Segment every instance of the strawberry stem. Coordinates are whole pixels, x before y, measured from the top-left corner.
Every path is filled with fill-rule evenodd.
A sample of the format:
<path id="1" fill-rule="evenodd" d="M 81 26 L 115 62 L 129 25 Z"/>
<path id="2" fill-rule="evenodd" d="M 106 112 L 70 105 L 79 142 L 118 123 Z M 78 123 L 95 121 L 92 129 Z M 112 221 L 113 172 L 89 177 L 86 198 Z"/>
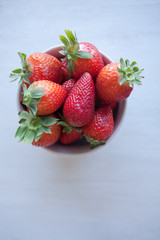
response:
<path id="1" fill-rule="evenodd" d="M 31 84 L 30 83 L 30 82 L 28 78 L 28 76 L 32 74 L 32 72 L 28 70 L 29 68 L 29 64 L 27 64 L 26 59 L 26 54 L 19 52 L 18 51 L 19 58 L 20 56 L 22 68 L 17 69 L 13 70 L 9 76 L 11 80 L 11 82 L 15 81 L 19 79 L 18 83 L 21 84 L 24 82 Z"/>
<path id="2" fill-rule="evenodd" d="M 42 136 L 42 134 L 43 132 L 52 134 L 51 133 L 50 126 L 56 124 L 58 120 L 58 119 L 51 117 L 37 116 L 32 113 L 33 112 L 22 111 L 18 113 L 21 118 L 19 122 L 20 125 L 17 130 L 15 134 L 15 137 L 19 137 L 19 142 L 22 141 L 23 141 L 28 144 L 32 144 L 32 143 L 34 139 L 36 143 Z"/>
<path id="3" fill-rule="evenodd" d="M 69 74 L 71 74 L 71 71 L 75 72 L 75 65 L 74 61 L 75 61 L 79 58 L 87 59 L 91 59 L 93 57 L 89 52 L 80 50 L 80 49 L 79 45 L 78 40 L 75 32 L 73 35 L 73 32 L 69 30 L 65 30 L 66 36 L 68 37 L 66 37 L 62 35 L 59 36 L 63 44 L 64 44 L 63 49 L 64 50 L 60 51 L 59 52 L 66 57 L 64 58 L 67 59 L 67 69 Z"/>
<path id="4" fill-rule="evenodd" d="M 71 130 L 76 130 L 78 132 L 82 132 L 82 128 L 80 127 L 76 127 L 72 125 L 68 122 L 67 121 L 63 116 L 59 114 L 60 118 L 61 116 L 61 122 L 60 120 L 57 124 L 62 126 L 63 128 L 62 132 L 72 133 L 71 132 L 73 131 Z"/>
<path id="5" fill-rule="evenodd" d="M 140 69 L 136 66 L 135 65 L 137 64 L 134 60 L 131 64 L 130 62 L 127 58 L 125 61 L 122 57 L 120 60 L 120 68 L 117 68 L 118 72 L 122 74 L 122 76 L 119 81 L 120 81 L 120 85 L 124 84 L 127 80 L 129 82 L 129 86 L 132 87 L 133 87 L 134 84 L 140 85 L 142 84 L 141 80 L 143 77 L 144 76 L 140 76 L 140 75 L 144 69 L 138 70 Z"/>
<path id="6" fill-rule="evenodd" d="M 100 145 L 105 145 L 106 143 L 106 141 L 102 141 L 96 140 L 83 134 L 82 137 L 83 137 L 87 140 L 86 141 L 90 143 L 91 149 L 93 149 Z"/>
<path id="7" fill-rule="evenodd" d="M 28 107 L 33 114 L 36 115 L 37 111 L 37 108 L 36 103 L 39 103 L 41 99 L 45 94 L 42 87 L 35 87 L 34 89 L 35 83 L 35 82 L 31 84 L 27 90 L 27 88 L 25 84 L 23 86 L 23 94 L 24 96 L 23 101 L 22 103 L 27 107 Z"/>

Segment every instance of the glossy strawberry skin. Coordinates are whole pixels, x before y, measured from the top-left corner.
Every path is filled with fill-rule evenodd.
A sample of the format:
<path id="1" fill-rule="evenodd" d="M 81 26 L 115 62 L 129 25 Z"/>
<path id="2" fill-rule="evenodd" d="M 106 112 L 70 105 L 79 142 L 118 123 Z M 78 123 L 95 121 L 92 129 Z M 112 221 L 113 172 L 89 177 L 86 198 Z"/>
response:
<path id="1" fill-rule="evenodd" d="M 82 136 L 82 132 L 79 132 L 73 129 L 70 133 L 64 132 L 62 132 L 60 139 L 60 141 L 61 143 L 66 145 L 69 144 L 70 144 L 76 141 Z"/>
<path id="2" fill-rule="evenodd" d="M 87 125 L 83 127 L 83 134 L 95 140 L 102 141 L 106 141 L 111 135 L 113 131 L 114 127 L 113 113 L 111 107 L 105 107 L 105 106 L 100 108 L 95 111 L 94 117 L 91 122 Z"/>
<path id="3" fill-rule="evenodd" d="M 104 66 L 104 62 L 103 62 L 101 54 L 95 46 L 90 43 L 84 42 L 80 42 L 82 43 L 79 43 L 80 50 L 86 51 L 92 54 L 93 58 L 89 59 L 85 59 L 79 58 L 75 61 L 74 60 L 75 68 L 75 72 L 71 71 L 72 76 L 76 79 L 78 79 L 86 72 L 90 73 L 93 79 L 94 80 L 95 80 L 99 72 Z M 67 72 L 67 66 L 66 61 L 62 61 L 62 66 L 63 74 L 65 79 L 68 77 Z"/>
<path id="4" fill-rule="evenodd" d="M 72 89 L 64 104 L 63 111 L 64 118 L 68 121 L 71 125 L 79 127 L 83 126 L 89 123 L 93 117 L 95 109 L 95 89 L 93 80 L 90 74 L 85 72 L 82 76 L 76 83 Z"/>
<path id="5" fill-rule="evenodd" d="M 40 147 L 48 147 L 54 144 L 60 139 L 61 131 L 61 126 L 56 124 L 52 125 L 49 127 L 52 133 L 47 133 L 43 132 L 42 135 L 42 136 L 36 143 L 35 140 L 32 142 L 32 145 Z M 55 118 L 57 117 L 53 114 L 50 116 Z"/>
<path id="6" fill-rule="evenodd" d="M 75 85 L 76 81 L 76 80 L 72 78 L 68 80 L 63 83 L 62 86 L 66 89 L 68 96 L 70 92 L 74 85 Z"/>
<path id="7" fill-rule="evenodd" d="M 45 80 L 39 80 L 41 81 L 36 81 L 35 84 L 34 88 L 38 87 L 42 87 L 45 94 L 41 99 L 39 103 L 35 104 L 37 105 L 37 115 L 47 115 L 52 113 L 58 110 L 63 104 L 67 96 L 67 93 L 65 89 L 60 85 L 51 81 Z"/>
<path id="8" fill-rule="evenodd" d="M 30 83 L 34 83 L 32 82 L 40 80 L 44 79 L 52 81 L 60 84 L 61 83 L 63 79 L 62 70 L 62 65 L 60 61 L 55 57 L 45 53 L 33 53 L 27 58 L 27 62 L 29 65 L 30 66 L 29 69 L 32 73 L 32 74 L 28 76 Z"/>
<path id="9" fill-rule="evenodd" d="M 96 88 L 96 94 L 98 98 L 102 100 L 108 102 L 106 103 L 111 104 L 114 102 L 119 102 L 119 101 L 127 98 L 130 94 L 133 89 L 134 88 L 130 87 L 128 82 L 126 81 L 124 84 L 120 85 L 119 81 L 122 76 L 117 70 L 117 67 L 121 67 L 119 63 L 110 63 L 102 68 L 97 77 L 95 86 Z"/>

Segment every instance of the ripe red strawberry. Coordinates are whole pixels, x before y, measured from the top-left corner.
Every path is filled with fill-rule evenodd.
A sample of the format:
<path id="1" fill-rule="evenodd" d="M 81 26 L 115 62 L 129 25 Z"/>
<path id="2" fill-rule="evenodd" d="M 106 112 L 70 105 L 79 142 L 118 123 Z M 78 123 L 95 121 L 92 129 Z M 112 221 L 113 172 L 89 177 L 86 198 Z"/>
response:
<path id="1" fill-rule="evenodd" d="M 95 111 L 94 117 L 89 124 L 83 127 L 83 133 L 86 137 L 87 141 L 88 141 L 91 143 L 92 147 L 95 147 L 97 145 L 104 144 L 106 140 L 110 137 L 113 131 L 114 127 L 113 113 L 111 107 L 105 107 L 105 106 L 100 108 Z"/>
<path id="2" fill-rule="evenodd" d="M 89 123 L 93 117 L 95 109 L 95 89 L 93 80 L 90 74 L 85 72 L 82 76 L 76 83 L 72 89 L 64 104 L 63 111 L 64 118 L 68 121 L 71 125 L 79 127 L 83 126 Z"/>
<path id="3" fill-rule="evenodd" d="M 76 81 L 76 80 L 72 78 L 68 80 L 63 83 L 62 86 L 66 89 L 68 96 L 70 92 L 74 85 L 75 85 Z"/>
<path id="4" fill-rule="evenodd" d="M 41 80 L 35 82 L 31 84 L 29 88 L 27 89 L 25 85 L 23 86 L 24 96 L 23 104 L 27 106 L 34 114 L 41 115 L 47 115 L 52 113 L 58 110 L 63 104 L 67 96 L 67 93 L 65 89 L 60 85 L 51 81 L 45 80 Z"/>
<path id="5" fill-rule="evenodd" d="M 20 53 L 18 53 L 21 59 L 22 69 L 17 69 L 12 71 L 10 75 L 11 79 L 14 81 L 20 78 L 19 83 L 21 84 L 22 82 L 29 83 L 29 84 L 34 82 L 35 81 L 46 79 L 60 84 L 61 83 L 63 79 L 62 70 L 62 65 L 60 61 L 56 58 L 55 57 L 45 53 L 35 53 L 31 54 L 26 60 L 26 54 L 18 52 Z"/>
<path id="6" fill-rule="evenodd" d="M 72 131 L 68 133 L 69 132 L 63 132 L 63 130 L 60 138 L 60 141 L 61 143 L 66 145 L 69 144 L 70 144 L 76 141 L 82 136 L 82 132 L 79 132 L 73 129 Z"/>
<path id="7" fill-rule="evenodd" d="M 41 116 L 37 116 L 31 113 L 32 112 L 23 111 L 18 113 L 22 119 L 18 122 L 21 124 L 17 130 L 15 136 L 15 137 L 19 137 L 19 140 L 24 142 L 30 144 L 37 146 L 46 147 L 50 146 L 58 141 L 60 137 L 61 133 L 61 126 L 57 124 L 58 119 L 56 119 L 56 115 L 53 114 L 47 117 Z"/>
<path id="8" fill-rule="evenodd" d="M 113 102 L 117 102 L 128 97 L 133 89 L 134 82 L 135 83 L 140 86 L 142 76 L 140 76 L 140 75 L 143 70 L 138 70 L 140 69 L 136 66 L 136 62 L 133 62 L 130 64 L 129 60 L 124 61 L 121 57 L 120 62 L 121 63 L 111 63 L 103 67 L 99 73 L 97 78 L 96 81 L 96 93 L 98 98 L 102 100 L 107 102 L 108 104 L 112 104 Z"/>
<path id="9" fill-rule="evenodd" d="M 63 116 L 64 115 L 60 115 L 62 120 L 57 123 L 63 127 L 62 133 L 60 138 L 60 142 L 64 144 L 69 144 L 74 142 L 79 139 L 82 135 L 82 128 L 80 127 L 76 127 L 72 125 L 68 122 L 66 120 Z"/>
<path id="10" fill-rule="evenodd" d="M 60 139 L 61 131 L 61 127 L 59 125 L 55 124 L 53 126 L 52 124 L 49 128 L 51 131 L 51 133 L 47 133 L 43 132 L 41 137 L 37 142 L 34 140 L 33 139 L 32 145 L 42 147 L 48 147 L 54 144 Z"/>
<path id="11" fill-rule="evenodd" d="M 89 72 L 94 80 L 95 80 L 99 72 L 103 67 L 104 65 L 101 54 L 95 46 L 90 43 L 84 42 L 78 43 L 77 37 L 69 30 L 65 30 L 66 36 L 67 34 L 68 39 L 60 34 L 60 39 L 64 45 L 63 50 L 59 52 L 63 55 L 65 55 L 65 59 L 62 59 L 62 63 L 63 67 L 62 66 L 63 72 L 63 74 L 66 80 L 67 76 L 67 69 L 68 71 L 68 76 L 71 75 L 76 79 L 79 79 L 82 75 L 83 73 L 88 72 Z"/>

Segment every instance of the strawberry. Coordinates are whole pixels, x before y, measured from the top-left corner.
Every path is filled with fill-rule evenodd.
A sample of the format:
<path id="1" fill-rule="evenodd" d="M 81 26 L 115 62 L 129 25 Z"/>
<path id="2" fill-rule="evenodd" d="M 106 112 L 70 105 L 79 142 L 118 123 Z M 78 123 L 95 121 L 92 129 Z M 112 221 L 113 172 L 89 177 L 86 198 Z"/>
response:
<path id="1" fill-rule="evenodd" d="M 95 109 L 95 89 L 93 80 L 90 74 L 88 73 L 84 73 L 81 78 L 77 81 L 71 91 L 64 104 L 63 111 L 64 118 L 68 121 L 71 125 L 79 127 L 83 126 L 89 123 L 93 117 Z"/>
<path id="2" fill-rule="evenodd" d="M 60 141 L 61 143 L 66 145 L 69 144 L 70 144 L 76 141 L 82 136 L 82 132 L 79 132 L 73 129 L 72 131 L 68 133 L 69 132 L 63 132 L 63 130 L 60 138 Z"/>
<path id="3" fill-rule="evenodd" d="M 62 133 L 60 138 L 60 142 L 64 144 L 69 144 L 74 142 L 79 139 L 82 135 L 82 128 L 78 127 L 76 127 L 72 125 L 68 122 L 67 121 L 64 117 L 65 116 L 63 116 L 59 114 L 61 118 L 61 119 L 62 120 L 57 123 L 63 127 Z"/>
<path id="4" fill-rule="evenodd" d="M 95 46 L 90 43 L 86 42 L 84 42 L 78 43 L 77 37 L 69 30 L 65 30 L 66 36 L 67 34 L 68 40 L 65 36 L 61 35 L 60 34 L 60 39 L 64 45 L 63 50 L 59 52 L 66 57 L 62 60 L 62 64 L 63 74 L 66 80 L 67 76 L 67 69 L 68 71 L 68 76 L 71 75 L 76 79 L 79 79 L 82 75 L 82 74 L 86 72 L 90 73 L 93 79 L 95 80 L 99 72 L 103 67 L 104 65 L 101 54 Z"/>
<path id="5" fill-rule="evenodd" d="M 105 106 L 100 108 L 95 111 L 94 117 L 89 124 L 83 127 L 83 133 L 86 138 L 87 141 L 90 142 L 92 148 L 97 147 L 95 146 L 100 145 L 105 144 L 106 140 L 110 137 L 113 131 L 114 127 L 113 113 L 111 107 L 105 107 Z"/>
<path id="6" fill-rule="evenodd" d="M 11 74 L 9 75 L 13 82 L 19 78 L 19 82 L 20 84 L 24 82 L 28 84 L 25 85 L 27 85 L 36 81 L 46 79 L 60 84 L 61 83 L 63 79 L 62 70 L 62 65 L 60 61 L 55 57 L 45 53 L 35 53 L 31 54 L 26 60 L 26 54 L 18 52 L 18 56 L 19 55 L 21 59 L 22 69 L 19 69 L 13 70 Z"/>
<path id="7" fill-rule="evenodd" d="M 117 102 L 128 97 L 133 89 L 133 85 L 135 84 L 140 85 L 142 76 L 140 76 L 140 75 L 143 70 L 144 69 L 140 70 L 139 69 L 136 65 L 135 61 L 130 64 L 129 60 L 125 60 L 125 61 L 121 58 L 119 63 L 111 63 L 103 67 L 99 73 L 97 78 L 96 81 L 96 94 L 98 98 L 110 104 Z"/>
<path id="8" fill-rule="evenodd" d="M 47 115 L 52 113 L 58 110 L 63 104 L 67 96 L 67 93 L 65 89 L 60 85 L 51 81 L 45 80 L 41 80 L 35 82 L 31 84 L 29 88 L 27 89 L 25 84 L 23 85 L 24 97 L 23 104 L 31 110 L 34 114 L 41 115 Z"/>
<path id="9" fill-rule="evenodd" d="M 53 114 L 47 117 L 34 115 L 32 112 L 22 111 L 18 113 L 21 118 L 20 122 L 19 120 L 20 125 L 17 130 L 15 136 L 15 137 L 19 137 L 19 141 L 23 141 L 26 143 L 31 144 L 36 146 L 47 147 L 55 143 L 59 140 L 61 133 L 61 126 L 57 124 L 58 118 L 57 120 L 56 115 Z"/>
<path id="10" fill-rule="evenodd" d="M 68 80 L 63 83 L 62 86 L 66 89 L 68 96 L 70 92 L 76 82 L 76 80 L 72 78 Z"/>

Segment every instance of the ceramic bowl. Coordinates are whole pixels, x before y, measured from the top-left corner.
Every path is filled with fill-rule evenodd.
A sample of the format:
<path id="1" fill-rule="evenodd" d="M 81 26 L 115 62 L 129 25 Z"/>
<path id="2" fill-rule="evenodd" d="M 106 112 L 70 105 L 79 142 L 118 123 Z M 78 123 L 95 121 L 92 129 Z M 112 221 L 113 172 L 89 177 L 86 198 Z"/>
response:
<path id="1" fill-rule="evenodd" d="M 121 124 L 122 120 L 123 119 L 126 106 L 126 100 L 123 100 L 119 102 L 117 106 L 114 110 L 113 112 L 114 116 L 114 130 L 111 136 L 105 145 L 99 146 L 96 148 L 91 150 L 89 143 L 88 143 L 84 140 L 80 140 L 72 144 L 68 145 L 64 145 L 60 143 L 59 142 L 49 147 L 45 148 L 47 151 L 51 151 L 56 153 L 73 154 L 77 154 L 86 153 L 92 151 L 100 150 L 103 146 L 103 148 L 107 148 L 108 147 L 108 143 L 111 141 Z M 45 50 L 45 51 L 42 52 L 52 55 L 59 59 L 63 57 L 59 52 L 63 48 L 60 46 L 56 46 Z M 20 88 L 18 92 L 18 110 L 23 110 L 23 108 L 20 102 L 22 101 L 22 88 Z M 102 58 L 104 62 L 105 65 L 109 63 L 113 62 L 113 61 L 110 57 L 105 54 L 101 52 Z"/>

